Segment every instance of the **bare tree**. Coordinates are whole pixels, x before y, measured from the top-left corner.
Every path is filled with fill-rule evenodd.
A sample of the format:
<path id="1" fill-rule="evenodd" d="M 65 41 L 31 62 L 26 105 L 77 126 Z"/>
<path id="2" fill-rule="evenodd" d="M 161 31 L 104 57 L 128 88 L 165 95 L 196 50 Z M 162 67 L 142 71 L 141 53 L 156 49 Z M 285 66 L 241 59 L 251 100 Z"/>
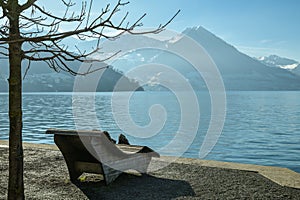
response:
<path id="1" fill-rule="evenodd" d="M 132 23 L 127 22 L 128 12 L 123 15 L 123 17 L 116 22 L 113 18 L 128 2 L 123 2 L 120 0 L 113 6 L 109 4 L 100 11 L 98 15 L 94 16 L 91 11 L 93 1 L 88 2 L 82 1 L 81 10 L 78 15 L 71 11 L 75 4 L 70 0 L 60 0 L 65 9 L 64 14 L 60 16 L 53 14 L 40 5 L 37 0 L 27 0 L 25 4 L 20 4 L 18 0 L 1 0 L 0 5 L 2 12 L 0 18 L 2 24 L 0 26 L 0 52 L 1 58 L 8 58 L 9 62 L 9 120 L 10 124 L 9 133 L 9 170 L 8 199 L 24 199 L 23 166 L 22 125 L 22 61 L 27 59 L 28 63 L 25 75 L 30 67 L 31 62 L 38 61 L 46 62 L 48 66 L 59 72 L 62 70 L 68 72 L 73 75 L 79 75 L 91 73 L 98 69 L 88 68 L 85 72 L 80 74 L 70 67 L 69 63 L 75 61 L 86 62 L 94 60 L 89 57 L 100 49 L 100 38 L 115 39 L 125 33 L 136 34 L 157 33 L 162 31 L 173 19 L 177 15 L 179 11 L 166 23 L 159 25 L 156 29 L 142 32 L 135 28 L 142 27 L 142 19 L 147 15 L 145 14 Z M 64 39 L 69 37 L 76 37 L 82 40 L 93 38 L 98 41 L 94 49 L 88 52 L 82 51 L 78 48 L 74 51 L 64 44 Z M 60 28 L 67 24 L 71 24 L 73 28 L 62 32 Z M 117 30 L 116 35 L 107 34 L 106 29 Z M 100 60 L 95 61 L 103 61 L 111 57 Z M 26 49 L 22 47 L 26 44 Z"/>

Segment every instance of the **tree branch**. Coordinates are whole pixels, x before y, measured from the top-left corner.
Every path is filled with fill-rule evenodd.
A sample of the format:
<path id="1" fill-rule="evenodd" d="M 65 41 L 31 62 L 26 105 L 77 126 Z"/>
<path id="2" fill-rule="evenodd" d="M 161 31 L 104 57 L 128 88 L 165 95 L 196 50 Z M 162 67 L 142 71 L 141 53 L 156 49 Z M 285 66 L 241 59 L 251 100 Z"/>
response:
<path id="1" fill-rule="evenodd" d="M 37 5 L 35 4 L 33 4 L 33 7 L 40 11 L 43 14 L 53 19 L 55 19 L 61 21 L 67 22 L 82 21 L 84 18 L 85 14 L 85 10 L 86 4 L 84 3 L 82 7 L 80 15 L 79 15 L 75 17 L 74 18 L 74 13 L 72 13 L 71 17 L 67 18 L 66 16 L 65 18 L 66 14 L 63 18 L 50 14 L 52 13 L 47 12 L 43 9 Z M 69 6 L 67 6 L 66 13 L 68 10 Z"/>
<path id="2" fill-rule="evenodd" d="M 21 11 L 22 11 L 26 10 L 34 4 L 37 0 L 28 0 L 27 2 L 20 7 Z"/>
<path id="3" fill-rule="evenodd" d="M 123 2 L 120 0 L 112 8 L 110 4 L 105 6 L 100 14 L 92 19 L 91 18 L 93 0 L 90 0 L 88 7 L 86 2 L 82 2 L 81 9 L 79 15 L 75 15 L 70 9 L 75 5 L 71 0 L 66 1 L 62 0 L 61 1 L 65 7 L 62 17 L 53 14 L 42 7 L 36 4 L 37 0 L 28 0 L 23 5 L 19 6 L 20 13 L 19 16 L 20 19 L 21 37 L 17 39 L 13 39 L 9 38 L 9 24 L 2 25 L 0 29 L 0 45 L 6 45 L 10 43 L 17 43 L 27 44 L 31 47 L 22 52 L 22 59 L 28 60 L 28 65 L 25 74 L 26 75 L 30 67 L 31 61 L 44 61 L 50 67 L 57 71 L 63 70 L 75 75 L 79 74 L 84 75 L 99 70 L 90 68 L 84 73 L 78 73 L 71 69 L 67 64 L 75 61 L 82 62 L 104 62 L 115 56 L 119 51 L 108 57 L 103 59 L 99 59 L 91 58 L 92 54 L 99 52 L 100 38 L 114 39 L 125 33 L 136 34 L 158 33 L 164 30 L 167 25 L 177 16 L 180 10 L 165 24 L 161 24 L 155 29 L 147 31 L 140 31 L 135 29 L 142 26 L 142 21 L 147 14 L 144 14 L 131 24 L 125 20 L 127 20 L 129 13 L 125 13 L 117 23 L 113 18 L 117 13 L 121 11 L 121 7 L 126 5 L 130 2 Z M 81 40 L 88 38 L 93 38 L 97 39 L 95 48 L 89 51 L 82 51 L 75 44 L 76 51 L 71 51 L 68 46 L 61 44 L 63 40 L 70 37 L 77 37 Z M 9 10 L 5 1 L 0 1 L 3 12 L 2 18 L 9 17 Z M 64 31 L 59 30 L 66 24 L 74 25 L 75 29 Z M 104 32 L 107 30 L 116 30 L 117 34 L 112 35 Z M 27 17 L 25 10 L 32 8 L 31 15 Z M 0 52 L 0 55 L 9 56 L 4 52 Z"/>

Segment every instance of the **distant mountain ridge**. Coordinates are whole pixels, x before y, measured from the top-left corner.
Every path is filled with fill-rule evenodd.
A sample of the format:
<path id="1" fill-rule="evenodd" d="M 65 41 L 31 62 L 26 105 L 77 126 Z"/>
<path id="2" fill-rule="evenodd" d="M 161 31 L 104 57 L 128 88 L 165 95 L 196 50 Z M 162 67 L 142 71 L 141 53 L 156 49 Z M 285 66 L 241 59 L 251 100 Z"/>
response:
<path id="1" fill-rule="evenodd" d="M 191 38 L 199 44 L 205 49 L 216 65 L 223 79 L 226 90 L 296 90 L 300 90 L 300 77 L 297 75 L 287 70 L 278 67 L 274 68 L 268 66 L 260 61 L 249 56 L 241 52 L 236 48 L 215 35 L 204 28 L 200 26 L 199 27 L 187 28 L 182 33 L 175 37 L 168 40 L 155 40 L 146 36 L 139 36 L 139 40 L 143 41 L 145 47 L 151 47 L 153 46 L 158 48 L 164 46 L 170 49 L 181 42 L 180 35 L 185 35 Z M 142 50 L 138 49 L 131 52 L 114 64 L 114 67 L 125 72 L 137 66 L 145 64 L 158 63 L 174 68 L 185 76 L 188 81 L 192 84 L 194 89 L 198 90 L 202 90 L 206 88 L 205 83 L 200 74 L 196 71 L 185 60 L 164 52 L 155 52 L 155 50 L 149 51 L 148 49 Z M 105 44 L 104 49 L 117 49 L 117 41 L 119 41 L 122 47 L 125 46 L 124 52 L 130 48 L 130 38 L 135 36 L 126 35 L 118 40 L 114 43 Z M 157 74 L 151 77 L 143 77 L 148 79 L 149 84 L 142 86 L 149 90 L 165 90 L 161 87 L 157 87 L 160 82 L 160 78 L 162 74 L 158 72 Z M 170 76 L 170 82 L 175 84 L 176 80 L 172 80 Z M 183 45 L 183 48 L 188 51 L 189 49 Z"/>
<path id="2" fill-rule="evenodd" d="M 260 62 L 268 66 L 272 67 L 285 69 L 291 72 L 300 76 L 300 64 L 299 62 L 288 58 L 284 58 L 276 55 L 272 55 L 268 56 L 265 56 L 257 58 Z"/>
<path id="3" fill-rule="evenodd" d="M 239 52 L 236 48 L 222 40 L 202 27 L 195 28 L 186 29 L 183 33 L 189 36 L 201 44 L 210 55 L 216 64 L 221 73 L 227 90 L 300 90 L 300 78 L 296 76 L 290 72 L 283 69 L 277 68 L 271 68 L 254 59 L 243 53 Z"/>
<path id="4" fill-rule="evenodd" d="M 296 67 L 292 70 L 286 69 L 295 65 L 294 61 L 273 56 L 257 59 L 251 57 L 239 51 L 234 47 L 204 28 L 200 26 L 186 29 L 181 33 L 193 39 L 205 49 L 216 65 L 223 79 L 226 90 L 300 90 L 300 77 L 297 72 L 300 74 L 300 67 Z M 113 68 L 125 73 L 136 66 L 154 63 L 160 63 L 180 71 L 193 86 L 194 89 L 201 90 L 206 88 L 205 83 L 200 74 L 191 67 L 188 62 L 173 55 L 155 50 L 143 49 L 148 46 L 157 48 L 164 47 L 170 48 L 181 41 L 180 37 L 167 40 L 159 40 L 143 35 L 136 36 L 128 35 L 123 35 L 118 40 L 110 42 L 104 42 L 102 51 L 106 53 L 113 53 L 119 50 L 129 53 L 113 62 Z M 64 79 L 58 75 L 54 75 L 48 78 L 41 78 L 45 75 L 41 75 L 38 83 L 44 83 L 51 92 L 55 88 L 60 88 L 55 84 L 58 82 L 62 85 L 67 85 L 68 90 L 72 89 L 70 84 L 72 77 L 64 77 Z M 147 78 L 147 85 L 141 86 L 151 90 L 163 90 L 166 88 L 157 87 L 160 83 L 160 77 L 163 75 L 159 72 L 149 77 L 146 73 L 143 78 Z M 109 81 L 110 77 L 121 77 L 123 73 L 111 71 L 104 76 L 106 81 Z M 138 79 L 131 77 L 128 80 L 129 88 L 136 88 Z M 24 82 L 24 89 L 32 87 L 27 81 L 27 77 Z M 4 80 L 5 84 L 7 81 L 0 77 L 0 92 Z M 36 76 L 35 70 L 31 70 L 29 75 Z M 176 84 L 176 80 L 174 80 L 170 76 L 170 83 Z M 91 41 L 88 41 L 84 48 L 91 46 Z M 37 69 L 45 68 L 38 66 L 32 66 Z M 57 91 L 65 91 L 65 88 L 56 90 Z M 271 64 L 276 60 L 281 62 Z M 48 74 L 42 71 L 40 74 Z M 0 67 L 0 74 L 2 74 L 2 70 Z M 109 85 L 106 87 L 112 89 Z M 134 45 L 135 49 L 131 48 Z"/>
<path id="5" fill-rule="evenodd" d="M 76 77 L 69 74 L 60 72 L 60 73 L 55 72 L 43 73 L 36 73 L 32 72 L 26 76 L 25 80 L 23 80 L 23 91 L 26 92 L 72 92 L 74 85 L 74 81 Z M 130 79 L 126 77 L 120 72 L 112 68 L 108 68 L 104 70 L 103 74 L 100 79 L 96 89 L 97 92 L 110 92 L 115 90 L 118 91 L 130 91 L 134 90 L 139 91 L 145 90 L 139 85 L 139 83 L 134 80 Z M 8 85 L 6 75 L 2 74 L 0 78 L 0 92 L 8 92 Z M 116 89 L 115 86 L 122 77 L 123 84 Z M 90 88 L 86 88 L 80 91 L 83 92 L 90 92 Z M 46 68 L 49 66 L 40 66 Z M 46 70 L 43 72 L 47 72 L 47 68 Z"/>

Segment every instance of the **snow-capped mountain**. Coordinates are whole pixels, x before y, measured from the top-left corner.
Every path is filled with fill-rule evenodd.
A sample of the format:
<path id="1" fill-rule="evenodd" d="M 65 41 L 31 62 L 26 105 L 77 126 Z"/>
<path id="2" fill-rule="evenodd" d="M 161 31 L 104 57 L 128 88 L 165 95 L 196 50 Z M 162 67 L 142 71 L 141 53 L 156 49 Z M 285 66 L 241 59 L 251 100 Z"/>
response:
<path id="1" fill-rule="evenodd" d="M 271 67 L 275 67 L 284 69 L 289 70 L 289 71 L 298 75 L 300 75 L 300 63 L 297 61 L 291 59 L 280 57 L 276 55 L 271 55 L 269 56 L 265 56 L 257 58 L 259 61 L 266 65 Z"/>
<path id="2" fill-rule="evenodd" d="M 240 52 L 234 47 L 215 35 L 208 31 L 202 27 L 198 27 L 185 30 L 184 33 L 191 37 L 201 44 L 210 55 L 218 67 L 223 77 L 224 82 L 227 89 L 232 90 L 300 90 L 300 78 L 286 70 L 278 68 L 271 68 L 252 58 L 247 55 Z"/>
<path id="3" fill-rule="evenodd" d="M 185 60 L 166 52 L 175 47 L 184 48 L 187 52 L 189 49 L 180 35 L 186 35 L 202 46 L 212 59 L 216 65 L 222 76 L 226 90 L 300 90 L 300 77 L 287 70 L 280 68 L 274 68 L 267 66 L 256 59 L 252 58 L 245 54 L 240 52 L 234 47 L 204 28 L 200 26 L 198 27 L 188 28 L 179 35 L 168 40 L 159 41 L 145 36 L 139 36 L 139 40 L 148 45 L 149 46 L 158 46 L 157 50 L 139 49 L 133 51 L 119 59 L 114 64 L 115 67 L 122 71 L 126 71 L 138 66 L 146 64 L 148 68 L 151 67 L 151 63 L 156 64 L 158 63 L 172 68 L 178 71 L 192 84 L 195 89 L 205 89 L 205 83 L 201 75 L 195 70 L 193 70 L 193 66 Z M 143 78 L 148 78 L 150 85 L 156 84 L 160 82 L 160 77 L 166 73 L 158 71 L 152 76 L 147 75 Z M 130 37 L 135 37 L 126 35 L 127 42 L 121 38 L 120 39 L 122 46 L 126 46 L 127 49 L 130 49 Z M 109 49 L 117 49 L 118 45 L 107 44 Z M 159 51 L 159 46 L 168 47 L 166 51 Z M 176 84 L 176 80 L 174 78 L 170 77 L 169 83 Z M 194 56 L 199 56 L 199 52 L 189 52 Z"/>

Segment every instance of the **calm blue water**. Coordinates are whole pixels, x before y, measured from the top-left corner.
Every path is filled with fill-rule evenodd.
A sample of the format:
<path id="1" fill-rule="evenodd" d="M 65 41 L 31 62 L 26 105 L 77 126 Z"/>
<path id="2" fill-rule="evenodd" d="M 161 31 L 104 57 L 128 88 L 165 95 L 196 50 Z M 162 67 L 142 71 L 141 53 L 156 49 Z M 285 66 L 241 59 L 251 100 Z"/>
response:
<path id="1" fill-rule="evenodd" d="M 300 173 L 300 92 L 227 92 L 227 114 L 224 128 L 222 134 L 213 150 L 205 159 L 214 160 L 286 167 L 296 171 Z M 27 142 L 42 143 L 48 143 L 53 144 L 53 140 L 52 136 L 43 134 L 48 128 L 71 129 L 75 129 L 75 124 L 73 119 L 72 100 L 72 93 L 34 93 L 32 94 L 24 94 L 23 99 L 23 140 Z M 157 135 L 145 139 L 131 136 L 126 134 L 132 144 L 148 145 L 156 150 L 168 144 L 174 137 L 179 125 L 181 112 L 178 102 L 173 94 L 169 92 L 137 92 L 131 98 L 129 102 L 130 113 L 134 122 L 138 125 L 145 126 L 152 121 L 148 114 L 149 110 L 153 105 L 158 104 L 163 106 L 167 114 L 166 121 Z M 86 129 L 97 129 L 108 130 L 111 134 L 113 138 L 117 138 L 121 131 L 112 114 L 111 101 L 112 97 L 112 93 L 97 93 L 95 100 L 95 106 L 98 123 L 96 125 L 92 120 L 86 119 Z M 200 147 L 207 130 L 210 118 L 210 104 L 209 95 L 201 91 L 198 95 L 201 114 L 198 132 L 192 143 L 183 156 L 198 158 Z M 5 94 L 0 94 L 0 139 L 8 139 L 8 96 Z M 86 94 L 80 101 L 84 102 L 89 100 L 90 96 Z M 119 93 L 117 99 L 121 100 L 126 93 Z M 81 112 L 85 114 L 91 112 L 86 107 Z M 117 111 L 120 115 L 125 114 L 121 107 Z M 186 138 L 190 136 L 189 130 L 185 129 Z M 119 123 L 127 123 L 125 120 Z M 169 154 L 173 154 L 171 148 Z"/>

